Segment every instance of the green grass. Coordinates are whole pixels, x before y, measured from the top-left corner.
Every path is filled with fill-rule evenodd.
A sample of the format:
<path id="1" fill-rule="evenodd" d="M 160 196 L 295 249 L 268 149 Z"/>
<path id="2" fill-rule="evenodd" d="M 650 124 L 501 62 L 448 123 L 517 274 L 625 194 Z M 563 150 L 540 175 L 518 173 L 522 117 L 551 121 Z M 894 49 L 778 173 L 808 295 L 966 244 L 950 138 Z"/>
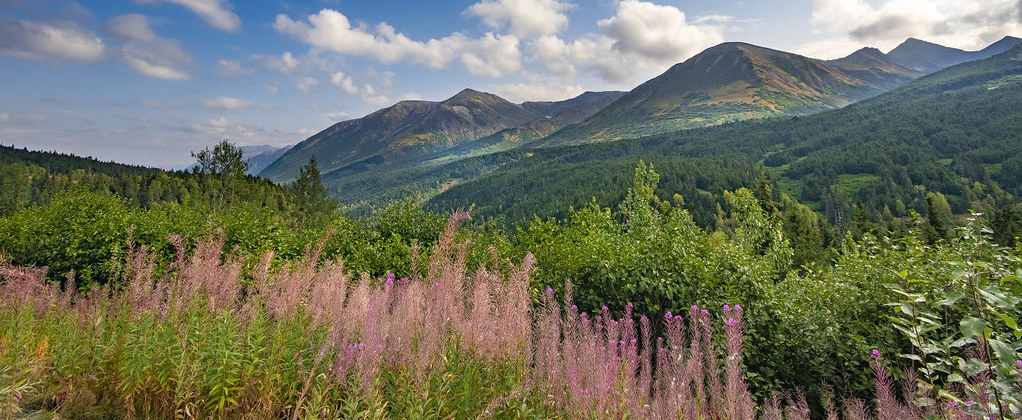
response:
<path id="1" fill-rule="evenodd" d="M 871 174 L 839 174 L 833 186 L 835 192 L 841 195 L 850 197 L 855 195 L 862 189 L 881 180 L 878 176 Z"/>

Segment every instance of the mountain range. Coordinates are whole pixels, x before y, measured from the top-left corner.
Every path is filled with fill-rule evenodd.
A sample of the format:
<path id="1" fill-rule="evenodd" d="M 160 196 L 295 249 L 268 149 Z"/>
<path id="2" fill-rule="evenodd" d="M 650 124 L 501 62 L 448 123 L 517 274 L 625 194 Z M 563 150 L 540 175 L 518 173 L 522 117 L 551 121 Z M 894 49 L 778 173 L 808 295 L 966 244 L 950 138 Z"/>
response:
<path id="1" fill-rule="evenodd" d="M 1008 50 L 1022 42 L 1019 38 L 1005 37 L 979 51 L 965 51 L 910 38 L 886 54 L 874 48 L 863 48 L 843 58 L 827 61 L 739 42 L 730 42 L 711 47 L 627 92 L 588 92 L 565 101 L 513 103 L 493 94 L 466 89 L 443 101 L 405 100 L 361 118 L 341 121 L 289 149 L 265 153 L 249 164 L 254 168 L 263 167 L 259 175 L 284 184 L 294 179 L 302 166 L 315 156 L 327 189 L 344 203 L 373 204 L 392 199 L 411 191 L 433 195 L 493 169 L 492 165 L 475 166 L 458 161 L 477 157 L 497 163 L 508 150 L 536 151 L 544 148 L 605 142 L 771 117 L 803 116 L 843 107 L 905 85 L 915 79 L 960 63 L 987 58 Z"/>

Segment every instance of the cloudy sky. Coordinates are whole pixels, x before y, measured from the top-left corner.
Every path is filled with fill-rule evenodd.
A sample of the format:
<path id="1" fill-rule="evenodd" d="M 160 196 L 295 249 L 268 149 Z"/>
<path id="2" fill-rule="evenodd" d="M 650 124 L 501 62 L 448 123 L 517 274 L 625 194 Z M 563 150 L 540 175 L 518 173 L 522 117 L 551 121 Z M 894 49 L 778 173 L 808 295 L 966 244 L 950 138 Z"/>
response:
<path id="1" fill-rule="evenodd" d="M 292 145 L 338 121 L 358 117 L 403 99 L 443 100 L 466 87 L 495 93 L 512 101 L 566 99 L 588 90 L 627 90 L 708 47 L 724 41 L 742 41 L 825 59 L 836 58 L 868 45 L 887 51 L 910 36 L 966 50 L 977 50 L 1007 35 L 1022 36 L 1022 0 L 470 0 L 466 1 L 328 0 L 0 0 L 0 143 L 144 165 L 178 167 L 190 163 L 189 152 L 226 138 L 240 145 Z"/>

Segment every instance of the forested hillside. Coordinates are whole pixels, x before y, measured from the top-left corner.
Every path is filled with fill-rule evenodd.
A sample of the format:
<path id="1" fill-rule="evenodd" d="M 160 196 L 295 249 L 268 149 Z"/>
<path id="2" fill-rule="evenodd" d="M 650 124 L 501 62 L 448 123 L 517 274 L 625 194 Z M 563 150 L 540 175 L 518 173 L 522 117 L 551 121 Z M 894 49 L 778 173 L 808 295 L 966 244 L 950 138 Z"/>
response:
<path id="1" fill-rule="evenodd" d="M 993 58 L 959 65 L 912 82 L 902 88 L 848 107 L 811 116 L 729 124 L 719 127 L 683 131 L 608 144 L 579 146 L 502 155 L 515 161 L 479 178 L 456 185 L 430 200 L 430 207 L 438 209 L 473 206 L 478 214 L 518 221 L 555 213 L 565 206 L 581 207 L 593 197 L 605 206 L 624 195 L 623 185 L 577 183 L 579 179 L 621 179 L 627 177 L 628 168 L 641 158 L 661 169 L 662 185 L 681 186 L 682 196 L 698 222 L 706 226 L 715 216 L 715 204 L 700 199 L 701 195 L 716 195 L 738 182 L 752 187 L 760 176 L 770 179 L 779 190 L 825 214 L 832 224 L 847 223 L 855 217 L 856 202 L 872 220 L 907 216 L 913 211 L 926 215 L 927 197 L 939 193 L 957 215 L 970 209 L 988 212 L 1013 201 L 1019 191 L 1021 146 L 1016 137 L 1022 130 L 1022 49 L 1017 48 Z M 729 177 L 715 171 L 691 172 L 692 166 L 728 168 Z M 657 191 L 662 200 L 669 201 L 677 189 L 663 188 Z M 512 210 L 507 202 L 521 200 Z M 703 182 L 694 181 L 704 173 L 708 174 Z"/>

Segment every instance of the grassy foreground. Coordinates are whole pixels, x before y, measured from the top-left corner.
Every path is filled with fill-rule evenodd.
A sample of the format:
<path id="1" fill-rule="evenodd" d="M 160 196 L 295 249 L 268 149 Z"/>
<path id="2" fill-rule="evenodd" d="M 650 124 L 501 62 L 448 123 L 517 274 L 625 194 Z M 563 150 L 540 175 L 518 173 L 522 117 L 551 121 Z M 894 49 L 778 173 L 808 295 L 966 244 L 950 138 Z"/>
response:
<path id="1" fill-rule="evenodd" d="M 223 240 L 214 236 L 188 253 L 179 237 L 170 239 L 178 248 L 178 258 L 167 270 L 160 270 L 145 247 L 133 249 L 127 256 L 127 273 L 118 285 L 78 293 L 71 278 L 64 287 L 46 283 L 44 270 L 13 266 L 0 260 L 0 417 L 125 418 L 601 418 L 808 419 L 811 411 L 801 391 L 755 402 L 743 377 L 743 309 L 726 305 L 720 313 L 692 306 L 686 314 L 665 314 L 656 320 L 633 316 L 630 304 L 619 318 L 608 311 L 588 315 L 572 306 L 570 283 L 563 301 L 557 303 L 551 290 L 534 297 L 530 288 L 531 255 L 516 267 L 495 259 L 489 268 L 468 272 L 465 264 L 466 244 L 454 241 L 459 224 L 468 214 L 454 213 L 427 262 L 416 263 L 411 278 L 351 278 L 341 262 L 319 263 L 319 252 L 311 249 L 301 261 L 281 268 L 271 268 L 269 253 L 257 265 L 247 268 L 240 257 L 223 257 Z M 975 377 L 975 386 L 961 393 L 960 401 L 919 406 L 900 402 L 916 400 L 915 381 L 910 371 L 900 392 L 893 386 L 883 356 L 876 352 L 872 360 L 876 381 L 875 401 L 844 399 L 826 406 L 829 418 L 998 418 L 995 390 Z M 653 329 L 664 331 L 665 338 L 652 338 Z"/>

